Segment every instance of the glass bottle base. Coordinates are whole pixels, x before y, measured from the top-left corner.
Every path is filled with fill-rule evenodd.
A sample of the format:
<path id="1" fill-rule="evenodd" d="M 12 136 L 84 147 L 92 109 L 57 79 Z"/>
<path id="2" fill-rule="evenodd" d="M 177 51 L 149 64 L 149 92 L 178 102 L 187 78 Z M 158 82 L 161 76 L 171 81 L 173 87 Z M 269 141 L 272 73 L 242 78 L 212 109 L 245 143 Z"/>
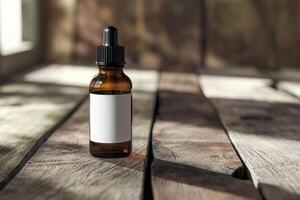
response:
<path id="1" fill-rule="evenodd" d="M 132 141 L 130 141 L 119 143 L 99 143 L 90 141 L 90 152 L 92 156 L 99 157 L 111 158 L 124 157 L 129 156 L 131 152 L 132 145 Z"/>

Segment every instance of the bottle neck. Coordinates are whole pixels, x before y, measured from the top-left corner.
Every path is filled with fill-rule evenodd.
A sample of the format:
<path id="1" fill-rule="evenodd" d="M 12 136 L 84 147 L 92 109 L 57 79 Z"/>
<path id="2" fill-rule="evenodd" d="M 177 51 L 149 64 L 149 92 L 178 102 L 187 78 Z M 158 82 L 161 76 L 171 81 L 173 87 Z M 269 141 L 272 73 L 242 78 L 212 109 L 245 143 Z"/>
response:
<path id="1" fill-rule="evenodd" d="M 123 74 L 123 67 L 125 66 L 98 66 L 99 70 L 99 75 L 114 76 Z"/>

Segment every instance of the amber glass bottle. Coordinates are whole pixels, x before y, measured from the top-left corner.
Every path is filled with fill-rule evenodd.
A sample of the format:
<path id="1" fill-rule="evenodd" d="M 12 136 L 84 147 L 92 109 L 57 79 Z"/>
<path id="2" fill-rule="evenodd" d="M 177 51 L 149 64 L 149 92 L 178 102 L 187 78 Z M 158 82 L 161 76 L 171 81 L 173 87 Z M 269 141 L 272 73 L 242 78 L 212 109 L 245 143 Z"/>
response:
<path id="1" fill-rule="evenodd" d="M 99 68 L 99 72 L 97 76 L 93 78 L 89 86 L 90 96 L 90 152 L 93 156 L 106 157 L 120 157 L 127 156 L 131 153 L 132 139 L 132 98 L 131 94 L 132 84 L 130 79 L 123 71 L 124 63 L 124 47 L 118 45 L 118 40 L 117 29 L 111 26 L 104 28 L 103 37 L 103 45 L 99 45 L 97 48 L 97 64 Z"/>

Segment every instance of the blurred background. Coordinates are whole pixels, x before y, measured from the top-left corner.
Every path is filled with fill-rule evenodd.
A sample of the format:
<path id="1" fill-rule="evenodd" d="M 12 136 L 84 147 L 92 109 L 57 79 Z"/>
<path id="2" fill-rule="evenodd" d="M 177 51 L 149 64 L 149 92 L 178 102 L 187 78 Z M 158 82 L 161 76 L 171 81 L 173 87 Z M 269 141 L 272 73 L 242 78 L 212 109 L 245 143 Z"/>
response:
<path id="1" fill-rule="evenodd" d="M 194 0 L 187 1 L 179 0 L 109 0 L 0 0 L 0 74 L 2 78 L 19 70 L 41 63 L 55 63 L 76 64 L 94 66 L 95 60 L 95 45 L 101 43 L 102 29 L 109 24 L 115 26 L 119 29 L 120 43 L 126 47 L 127 68 L 159 69 L 169 71 L 194 71 L 200 68 L 213 69 L 225 69 L 229 67 L 247 68 L 252 67 L 265 71 L 277 71 L 284 68 L 295 69 L 300 69 L 300 1 L 294 0 L 263 1 L 259 0 L 200 1 Z"/>

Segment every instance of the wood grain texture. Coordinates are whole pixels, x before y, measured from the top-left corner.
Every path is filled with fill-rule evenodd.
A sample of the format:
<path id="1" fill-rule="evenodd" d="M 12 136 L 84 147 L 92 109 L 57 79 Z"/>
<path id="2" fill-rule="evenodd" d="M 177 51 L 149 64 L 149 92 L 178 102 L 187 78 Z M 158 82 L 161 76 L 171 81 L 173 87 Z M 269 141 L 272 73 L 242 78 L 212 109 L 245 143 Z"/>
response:
<path id="1" fill-rule="evenodd" d="M 158 102 L 159 102 L 157 117 L 153 129 L 153 137 L 152 135 L 154 160 L 152 166 L 152 186 L 154 195 L 154 199 L 247 199 L 260 199 L 259 195 L 250 181 L 243 180 L 231 177 L 241 171 L 242 164 L 220 124 L 211 106 L 201 93 L 198 83 L 196 74 L 172 73 L 162 73 L 160 77 Z"/>
<path id="2" fill-rule="evenodd" d="M 123 158 L 96 158 L 91 156 L 89 152 L 89 105 L 87 100 L 83 105 L 62 127 L 55 132 L 24 167 L 20 172 L 0 193 L 0 199 L 96 199 L 128 199 L 132 200 L 141 198 L 143 193 L 143 186 L 147 155 L 147 145 L 151 127 L 156 96 L 157 76 L 156 72 L 150 71 L 140 71 L 131 70 L 127 72 L 132 79 L 134 88 L 133 95 L 133 152 L 129 157 Z"/>
<path id="3" fill-rule="evenodd" d="M 300 127 L 299 123 L 300 113 L 300 109 L 299 100 L 281 91 L 272 89 L 269 85 L 271 81 L 267 79 L 244 78 L 205 75 L 200 76 L 201 85 L 206 96 L 210 98 L 217 110 L 231 140 L 248 169 L 255 185 L 261 192 L 264 198 L 272 200 L 281 199 L 299 199 L 300 191 L 300 134 Z"/>
<path id="4" fill-rule="evenodd" d="M 21 82 L 17 83 L 11 83 L 0 86 L 0 171 L 0 188 L 4 186 L 26 162 L 31 156 L 36 149 L 51 132 L 66 116 L 72 112 L 87 94 L 86 89 L 70 87 L 66 87 L 36 84 L 32 83 Z"/>

